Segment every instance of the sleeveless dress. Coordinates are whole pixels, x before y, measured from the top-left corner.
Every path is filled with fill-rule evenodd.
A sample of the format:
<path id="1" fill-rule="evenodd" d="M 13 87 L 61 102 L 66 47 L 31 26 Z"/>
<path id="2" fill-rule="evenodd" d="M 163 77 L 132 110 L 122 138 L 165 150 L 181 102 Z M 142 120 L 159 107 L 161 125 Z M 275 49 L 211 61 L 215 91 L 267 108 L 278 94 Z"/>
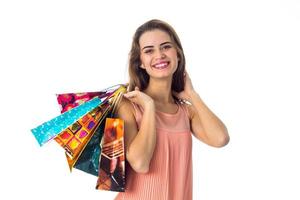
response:
<path id="1" fill-rule="evenodd" d="M 128 162 L 126 166 L 126 183 L 125 192 L 121 192 L 116 196 L 115 200 L 192 200 L 192 138 L 190 128 L 190 124 L 186 108 L 185 106 L 178 103 L 178 111 L 174 114 L 170 114 L 158 111 L 155 112 L 156 124 L 156 131 L 157 137 L 155 150 L 150 164 L 148 173 L 143 174 L 137 173 L 130 167 Z M 136 104 L 133 103 L 136 121 L 139 129 L 142 119 L 143 109 Z"/>

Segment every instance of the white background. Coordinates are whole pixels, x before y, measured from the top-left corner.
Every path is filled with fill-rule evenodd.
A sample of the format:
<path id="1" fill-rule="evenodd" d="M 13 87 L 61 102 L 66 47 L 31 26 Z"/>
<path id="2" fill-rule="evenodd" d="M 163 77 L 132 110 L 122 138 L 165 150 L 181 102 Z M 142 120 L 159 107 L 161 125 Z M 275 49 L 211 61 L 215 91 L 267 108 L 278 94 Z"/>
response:
<path id="1" fill-rule="evenodd" d="M 286 200 L 300 199 L 299 187 L 300 183 L 300 166 L 299 162 L 300 142 L 299 114 L 300 110 L 299 80 L 300 54 L 300 2 L 296 0 L 258 0 L 246 1 L 230 0 L 226 1 L 216 0 L 192 2 L 186 1 L 158 1 L 154 0 L 144 1 L 66 1 L 62 0 L 42 1 L 19 1 L 9 0 L 0 2 L 0 33 L 1 141 L 0 148 L 1 156 L 0 173 L 1 199 L 107 199 L 113 199 L 115 193 L 94 190 L 96 178 L 76 170 L 69 174 L 63 151 L 54 141 L 40 148 L 29 130 L 58 115 L 59 111 L 55 97 L 56 93 L 69 92 L 96 91 L 118 83 L 127 82 L 127 58 L 133 33 L 137 27 L 149 19 L 156 18 L 167 21 L 175 28 L 182 41 L 187 61 L 187 69 L 191 77 L 195 88 L 206 103 L 226 124 L 231 137 L 230 145 L 220 149 L 210 147 L 198 141 L 193 141 L 194 179 L 194 199 L 217 200 L 226 199 L 282 199 Z"/>

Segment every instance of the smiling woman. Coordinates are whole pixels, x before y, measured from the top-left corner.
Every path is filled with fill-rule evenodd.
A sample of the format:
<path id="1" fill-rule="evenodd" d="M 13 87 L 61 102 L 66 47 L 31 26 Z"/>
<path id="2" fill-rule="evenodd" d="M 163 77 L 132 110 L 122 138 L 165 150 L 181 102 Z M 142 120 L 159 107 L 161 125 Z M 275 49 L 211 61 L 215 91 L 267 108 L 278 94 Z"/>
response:
<path id="1" fill-rule="evenodd" d="M 172 49 L 173 47 L 171 43 L 169 42 L 164 42 L 158 46 L 158 50 L 156 50 L 155 51 L 154 46 L 146 46 L 143 48 L 142 49 L 144 54 L 150 57 L 152 55 L 157 51 L 160 55 L 161 54 L 162 61 L 158 61 L 158 62 L 153 64 L 152 67 L 156 68 L 157 69 L 163 69 L 167 67 L 170 63 L 171 62 L 167 60 L 163 60 L 163 57 L 164 59 L 166 52 L 167 54 L 171 51 L 168 52 L 168 50 Z M 176 51 L 175 52 L 176 54 Z"/>
<path id="2" fill-rule="evenodd" d="M 140 90 L 144 90 L 147 86 L 149 81 L 149 76 L 147 72 L 143 66 L 148 66 L 141 62 L 143 61 L 146 62 L 146 60 L 142 60 L 142 56 L 146 56 L 146 53 L 150 57 L 159 50 L 163 57 L 164 56 L 163 52 L 170 48 L 176 49 L 178 62 L 176 71 L 173 75 L 174 81 L 172 81 L 172 89 L 177 92 L 182 91 L 184 84 L 184 79 L 183 75 L 185 68 L 185 58 L 180 40 L 175 31 L 171 26 L 164 22 L 157 20 L 152 20 L 147 22 L 138 28 L 135 32 L 130 53 L 129 64 L 129 77 L 130 75 L 129 89 L 130 91 L 134 90 L 136 85 Z M 155 38 L 149 36 L 157 34 L 158 33 L 162 40 L 160 44 Z M 142 37 L 148 41 L 141 41 Z M 144 46 L 139 43 L 144 42 Z M 158 50 L 158 44 L 160 48 Z"/>
<path id="3" fill-rule="evenodd" d="M 207 144 L 216 147 L 222 147 L 228 143 L 229 137 L 225 125 L 210 110 L 204 103 L 194 89 L 190 78 L 185 69 L 185 58 L 179 38 L 173 28 L 166 23 L 159 20 L 151 20 L 139 27 L 134 36 L 129 61 L 129 73 L 130 77 L 129 88 L 117 110 L 117 115 L 125 121 L 125 142 L 127 165 L 126 191 L 117 195 L 116 200 L 127 199 L 135 200 L 139 199 L 192 200 L 192 133 L 197 138 Z M 188 100 L 189 104 L 182 103 Z"/>
<path id="4" fill-rule="evenodd" d="M 145 69 L 148 75 L 154 78 L 161 78 L 165 76 L 171 78 L 173 77 L 169 75 L 172 74 L 176 71 L 177 67 L 178 60 L 176 48 L 174 46 L 169 35 L 161 30 L 153 30 L 144 33 L 140 38 L 139 42 L 142 50 L 140 55 L 142 63 L 141 64 L 141 68 Z M 160 70 L 157 73 L 156 70 Z"/>

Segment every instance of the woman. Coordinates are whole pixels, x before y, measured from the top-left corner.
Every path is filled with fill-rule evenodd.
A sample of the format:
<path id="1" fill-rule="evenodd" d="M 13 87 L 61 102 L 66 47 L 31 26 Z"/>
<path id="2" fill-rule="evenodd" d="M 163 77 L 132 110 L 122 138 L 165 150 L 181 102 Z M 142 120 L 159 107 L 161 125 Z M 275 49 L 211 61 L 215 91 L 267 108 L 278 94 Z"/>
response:
<path id="1" fill-rule="evenodd" d="M 134 35 L 129 60 L 129 92 L 125 94 L 123 99 L 118 108 L 117 115 L 125 121 L 125 140 L 126 158 L 129 164 L 126 169 L 126 193 L 119 193 L 116 199 L 145 200 L 151 199 L 156 200 L 187 200 L 192 199 L 192 143 L 191 132 L 198 139 L 211 146 L 221 147 L 229 143 L 229 136 L 225 125 L 208 108 L 194 89 L 190 78 L 185 69 L 185 58 L 180 40 L 172 27 L 163 21 L 157 20 L 151 20 L 139 27 Z"/>

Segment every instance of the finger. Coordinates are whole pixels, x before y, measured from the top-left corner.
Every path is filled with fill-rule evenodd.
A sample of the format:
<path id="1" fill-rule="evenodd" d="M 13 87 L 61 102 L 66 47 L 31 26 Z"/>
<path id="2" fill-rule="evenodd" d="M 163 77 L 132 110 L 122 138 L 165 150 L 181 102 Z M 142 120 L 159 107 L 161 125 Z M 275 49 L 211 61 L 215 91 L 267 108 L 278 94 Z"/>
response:
<path id="1" fill-rule="evenodd" d="M 127 98 L 132 98 L 134 96 L 131 94 L 124 94 L 124 97 Z"/>
<path id="2" fill-rule="evenodd" d="M 134 91 L 130 92 L 126 93 L 125 92 L 124 97 L 128 98 L 132 98 L 136 96 L 136 92 Z"/>
<path id="3" fill-rule="evenodd" d="M 134 103 L 139 104 L 139 102 L 137 98 L 136 94 L 132 93 L 130 94 L 124 94 L 124 97 L 129 100 L 129 101 Z"/>

